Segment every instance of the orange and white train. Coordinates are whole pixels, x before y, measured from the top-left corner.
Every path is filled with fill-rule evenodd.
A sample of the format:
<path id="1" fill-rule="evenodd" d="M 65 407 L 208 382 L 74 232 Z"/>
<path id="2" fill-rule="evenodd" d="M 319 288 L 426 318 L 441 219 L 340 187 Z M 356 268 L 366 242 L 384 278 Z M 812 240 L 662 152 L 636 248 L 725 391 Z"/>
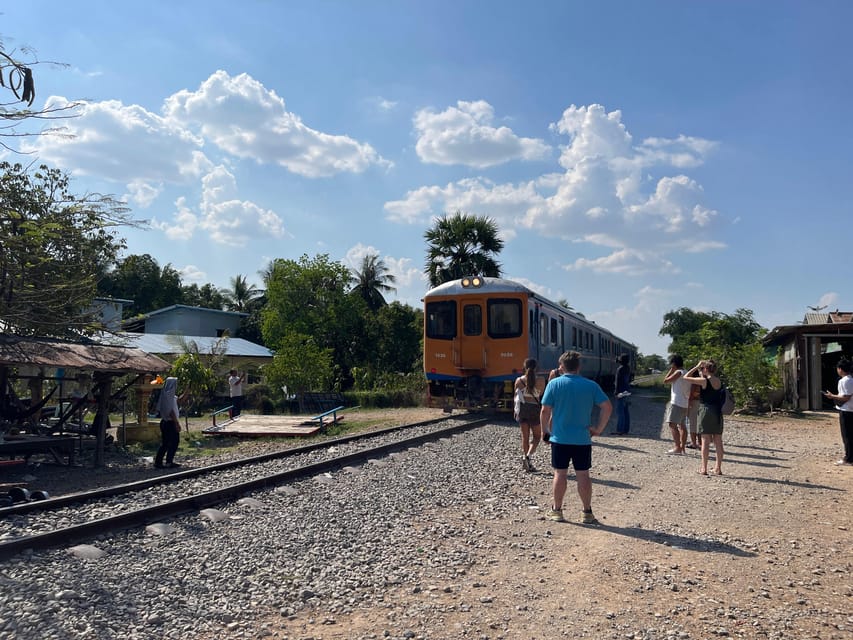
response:
<path id="1" fill-rule="evenodd" d="M 636 370 L 637 346 L 575 312 L 546 299 L 520 283 L 500 278 L 473 276 L 444 283 L 430 290 L 424 297 L 424 368 L 429 387 L 428 403 L 434 407 L 511 410 L 513 403 L 513 385 L 527 357 L 536 358 L 543 386 L 551 369 L 557 368 L 559 355 L 570 349 L 581 353 L 581 374 L 598 382 L 607 391 L 613 389 L 618 356 L 629 354 L 631 371 Z"/>

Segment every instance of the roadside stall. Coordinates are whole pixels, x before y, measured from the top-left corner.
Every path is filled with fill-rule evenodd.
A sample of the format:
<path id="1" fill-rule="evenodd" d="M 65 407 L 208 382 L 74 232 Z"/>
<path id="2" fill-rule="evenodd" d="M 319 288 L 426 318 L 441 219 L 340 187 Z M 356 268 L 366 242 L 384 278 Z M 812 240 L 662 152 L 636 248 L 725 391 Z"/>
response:
<path id="1" fill-rule="evenodd" d="M 66 455 L 69 464 L 73 461 L 74 443 L 83 432 L 95 438 L 95 467 L 103 465 L 110 401 L 132 386 L 151 389 L 149 379 L 170 369 L 169 363 L 138 348 L 87 343 L 75 343 L 49 339 L 29 338 L 0 334 L 0 460 L 39 453 L 51 454 L 58 462 Z M 147 425 L 147 403 L 137 402 L 137 424 Z M 83 419 L 84 409 L 94 410 L 95 417 L 88 426 Z M 123 384 L 116 390 L 114 382 L 119 377 L 124 378 Z"/>

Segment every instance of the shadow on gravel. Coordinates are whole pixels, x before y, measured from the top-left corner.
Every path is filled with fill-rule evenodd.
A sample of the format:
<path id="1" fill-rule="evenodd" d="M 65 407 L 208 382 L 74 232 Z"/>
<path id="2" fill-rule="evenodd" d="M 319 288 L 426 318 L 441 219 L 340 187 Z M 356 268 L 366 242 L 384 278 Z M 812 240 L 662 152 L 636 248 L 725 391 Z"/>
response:
<path id="1" fill-rule="evenodd" d="M 731 446 L 724 445 L 726 460 L 731 456 L 736 456 L 739 458 L 746 458 L 754 460 L 770 460 L 787 461 L 787 458 L 781 458 L 774 456 L 759 454 L 746 453 L 734 450 Z"/>
<path id="2" fill-rule="evenodd" d="M 752 449 L 762 451 L 777 453 L 792 453 L 792 451 L 781 449 L 777 449 L 752 445 L 747 445 L 735 444 L 723 443 L 727 451 L 730 449 Z"/>
<path id="3" fill-rule="evenodd" d="M 592 527 L 575 522 L 570 522 L 569 524 L 585 529 L 594 529 L 656 543 L 675 548 L 701 552 L 724 553 L 739 557 L 757 557 L 756 553 L 742 549 L 733 545 L 712 540 L 705 540 L 635 527 L 619 527 L 603 524 Z"/>
<path id="4" fill-rule="evenodd" d="M 843 488 L 805 482 L 799 482 L 787 480 L 744 476 L 735 476 L 731 475 L 727 477 L 733 479 L 758 482 L 759 483 L 776 484 L 793 487 L 820 490 L 827 490 L 843 492 L 847 492 L 847 489 Z"/>

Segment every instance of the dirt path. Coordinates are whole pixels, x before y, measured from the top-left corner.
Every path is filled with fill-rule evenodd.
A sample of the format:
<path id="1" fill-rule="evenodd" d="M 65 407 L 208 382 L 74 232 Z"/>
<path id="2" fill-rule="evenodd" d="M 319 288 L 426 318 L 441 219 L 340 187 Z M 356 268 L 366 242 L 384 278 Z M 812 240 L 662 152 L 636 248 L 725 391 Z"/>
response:
<path id="1" fill-rule="evenodd" d="M 594 508 L 603 526 L 592 528 L 577 524 L 580 508 L 571 477 L 565 505 L 569 523 L 557 524 L 543 519 L 551 484 L 545 453 L 537 461 L 540 472 L 519 475 L 518 483 L 511 486 L 509 499 L 521 506 L 508 517 L 477 522 L 477 510 L 465 513 L 438 510 L 424 517 L 424 527 L 441 524 L 479 527 L 475 566 L 457 581 L 425 589 L 397 588 L 386 600 L 386 607 L 360 610 L 324 626 L 306 615 L 287 625 L 291 637 L 331 638 L 382 637 L 384 629 L 415 629 L 398 637 L 433 638 L 668 638 L 691 639 L 725 637 L 850 639 L 853 635 L 853 558 L 851 529 L 853 467 L 834 467 L 840 446 L 836 415 L 827 412 L 799 417 L 733 417 L 726 422 L 724 477 L 698 475 L 698 455 L 668 456 L 666 432 L 659 426 L 663 404 L 637 397 L 632 408 L 633 430 L 628 438 L 602 437 L 594 449 Z"/>

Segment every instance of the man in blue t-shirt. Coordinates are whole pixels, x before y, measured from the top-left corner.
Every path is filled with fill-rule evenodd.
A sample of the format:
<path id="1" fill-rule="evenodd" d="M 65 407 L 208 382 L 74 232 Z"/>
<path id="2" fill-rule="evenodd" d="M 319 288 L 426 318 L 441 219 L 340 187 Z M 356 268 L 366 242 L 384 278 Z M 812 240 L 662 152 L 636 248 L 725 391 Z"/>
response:
<path id="1" fill-rule="evenodd" d="M 589 470 L 591 466 L 592 436 L 598 436 L 604 431 L 612 412 L 612 406 L 606 395 L 597 383 L 579 375 L 581 354 L 571 350 L 560 357 L 560 365 L 565 374 L 557 377 L 548 383 L 541 401 L 542 406 L 540 420 L 544 433 L 550 433 L 551 455 L 554 474 L 552 486 L 553 504 L 547 515 L 548 519 L 559 522 L 564 521 L 562 506 L 567 484 L 567 474 L 569 463 L 573 464 L 576 474 L 577 490 L 583 506 L 582 523 L 587 524 L 599 524 L 593 514 L 591 506 L 592 486 Z M 596 405 L 600 408 L 597 427 L 591 425 L 592 411 Z"/>

